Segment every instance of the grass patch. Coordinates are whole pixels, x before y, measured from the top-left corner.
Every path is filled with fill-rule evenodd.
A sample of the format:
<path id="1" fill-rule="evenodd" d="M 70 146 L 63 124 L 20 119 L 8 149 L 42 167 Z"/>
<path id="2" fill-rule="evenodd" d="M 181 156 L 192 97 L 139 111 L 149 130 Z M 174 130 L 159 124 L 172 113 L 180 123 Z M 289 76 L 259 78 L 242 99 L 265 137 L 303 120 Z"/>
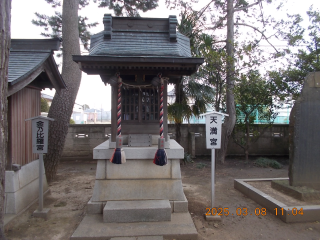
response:
<path id="1" fill-rule="evenodd" d="M 184 164 L 189 163 L 193 163 L 194 161 L 192 159 L 191 154 L 188 154 L 186 151 L 184 154 L 184 160 L 183 158 Z"/>
<path id="2" fill-rule="evenodd" d="M 265 168 L 270 167 L 276 169 L 281 169 L 283 167 L 282 164 L 281 164 L 277 161 L 273 159 L 265 158 L 261 157 L 256 160 L 255 161 L 254 163 L 256 166 Z"/>
<path id="3" fill-rule="evenodd" d="M 67 205 L 67 203 L 65 202 L 59 202 L 59 203 L 54 205 L 54 207 L 63 207 Z"/>
<path id="4" fill-rule="evenodd" d="M 197 163 L 196 167 L 199 169 L 201 169 L 205 168 L 206 164 L 204 163 Z"/>

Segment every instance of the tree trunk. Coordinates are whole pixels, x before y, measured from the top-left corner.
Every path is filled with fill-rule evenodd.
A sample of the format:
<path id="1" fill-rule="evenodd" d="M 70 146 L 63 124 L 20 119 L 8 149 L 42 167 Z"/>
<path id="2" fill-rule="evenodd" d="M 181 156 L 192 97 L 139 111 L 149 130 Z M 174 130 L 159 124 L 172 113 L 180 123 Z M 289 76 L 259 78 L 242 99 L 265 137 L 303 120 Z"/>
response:
<path id="1" fill-rule="evenodd" d="M 70 118 L 73 111 L 73 108 L 80 84 L 81 80 L 81 71 L 76 63 L 72 59 L 72 55 L 80 55 L 78 20 L 78 16 L 79 0 L 63 0 L 62 25 L 62 32 L 63 40 L 62 44 L 63 50 L 63 55 L 62 76 L 67 86 L 67 88 L 61 91 L 60 94 L 56 93 L 53 99 L 49 112 L 48 117 L 53 118 L 54 122 L 50 122 L 48 152 L 45 157 L 44 161 L 47 180 L 52 181 L 56 174 L 59 162 L 64 146 L 65 140 L 68 130 Z"/>
<path id="2" fill-rule="evenodd" d="M 176 140 L 180 145 L 181 139 L 181 123 L 175 123 L 176 138 Z"/>
<path id="3" fill-rule="evenodd" d="M 226 81 L 227 85 L 226 94 L 226 100 L 227 114 L 229 114 L 229 117 L 226 117 L 222 128 L 221 148 L 219 151 L 218 158 L 222 164 L 224 162 L 227 150 L 228 142 L 236 122 L 236 114 L 234 102 L 234 43 L 234 9 L 233 4 L 234 0 L 227 0 L 227 41 L 226 46 L 228 59 L 227 60 L 227 76 Z"/>
<path id="4" fill-rule="evenodd" d="M 4 216 L 5 182 L 5 170 L 7 155 L 8 127 L 7 118 L 8 105 L 7 102 L 8 74 L 9 52 L 11 38 L 10 40 L 11 33 L 10 29 L 11 21 L 11 0 L 0 0 L 0 32 L 1 30 L 0 39 L 0 239 L 6 239 L 4 235 L 4 221 L 3 223 Z"/>

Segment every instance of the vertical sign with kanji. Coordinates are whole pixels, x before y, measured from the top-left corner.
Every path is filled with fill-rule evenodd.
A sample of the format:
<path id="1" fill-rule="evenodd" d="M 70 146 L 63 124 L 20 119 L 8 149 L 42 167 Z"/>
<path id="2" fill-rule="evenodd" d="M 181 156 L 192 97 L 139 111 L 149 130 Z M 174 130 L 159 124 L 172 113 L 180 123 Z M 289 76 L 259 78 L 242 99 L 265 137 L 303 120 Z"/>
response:
<path id="1" fill-rule="evenodd" d="M 205 116 L 206 118 L 206 145 L 207 149 L 220 149 L 221 147 L 221 135 L 222 119 L 222 115 L 218 113 L 210 113 Z"/>
<path id="2" fill-rule="evenodd" d="M 49 122 L 47 119 L 39 118 L 34 118 L 36 119 L 32 119 L 32 143 L 33 153 L 47 153 L 48 145 L 48 126 Z"/>
<path id="3" fill-rule="evenodd" d="M 39 155 L 39 207 L 38 209 L 34 211 L 33 215 L 34 217 L 38 217 L 47 218 L 47 214 L 51 210 L 47 208 L 43 209 L 43 177 L 44 173 L 43 154 L 47 153 L 48 145 L 48 129 L 49 121 L 54 121 L 54 119 L 46 117 L 40 116 L 24 120 L 27 121 L 31 120 L 33 122 L 31 123 L 32 129 L 32 147 L 33 153 L 38 153 Z"/>

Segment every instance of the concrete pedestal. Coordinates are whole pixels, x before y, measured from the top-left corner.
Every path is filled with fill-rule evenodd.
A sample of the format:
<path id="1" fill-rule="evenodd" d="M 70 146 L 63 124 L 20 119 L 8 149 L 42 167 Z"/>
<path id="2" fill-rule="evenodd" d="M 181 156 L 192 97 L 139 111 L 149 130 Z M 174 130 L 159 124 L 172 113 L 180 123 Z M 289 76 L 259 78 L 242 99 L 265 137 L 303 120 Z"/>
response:
<path id="1" fill-rule="evenodd" d="M 171 139 L 167 146 L 166 151 L 169 163 L 165 166 L 158 166 L 153 163 L 153 159 L 158 148 L 159 147 L 155 144 L 150 147 L 133 147 L 123 146 L 126 156 L 127 162 L 123 164 L 112 164 L 109 161 L 114 151 L 113 145 L 107 141 L 98 146 L 94 150 L 94 159 L 98 159 L 97 164 L 96 179 L 92 197 L 88 203 L 87 217 L 82 221 L 88 223 L 92 218 L 96 222 L 98 218 L 92 216 L 97 214 L 101 216 L 101 221 L 105 229 L 104 233 L 96 234 L 94 228 L 87 228 L 82 222 L 71 238 L 78 239 L 93 239 L 104 236 L 108 239 L 108 237 L 159 236 L 171 236 L 177 239 L 193 239 L 197 234 L 195 227 L 188 211 L 188 203 L 183 191 L 181 178 L 180 161 L 184 156 L 184 149 L 175 141 Z M 127 224 L 135 224 L 139 228 L 133 236 L 128 233 L 120 233 L 115 229 L 122 228 L 127 228 Z M 179 222 L 182 217 L 186 219 L 188 227 L 185 227 L 186 223 Z M 149 232 L 153 227 L 155 232 Z M 146 223 L 150 228 L 145 228 Z"/>

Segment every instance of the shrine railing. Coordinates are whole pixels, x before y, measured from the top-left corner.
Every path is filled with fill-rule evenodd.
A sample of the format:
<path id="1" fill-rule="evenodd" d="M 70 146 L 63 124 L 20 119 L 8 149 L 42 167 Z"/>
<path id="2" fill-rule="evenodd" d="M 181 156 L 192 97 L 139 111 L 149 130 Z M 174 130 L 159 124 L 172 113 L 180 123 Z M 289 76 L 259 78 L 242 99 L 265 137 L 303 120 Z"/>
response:
<path id="1" fill-rule="evenodd" d="M 93 148 L 105 141 L 108 140 L 111 132 L 111 124 L 73 124 L 69 126 L 68 136 L 67 136 L 63 153 L 63 158 L 85 158 L 92 159 L 93 152 Z M 289 155 L 289 125 L 283 124 L 275 124 L 264 132 L 256 142 L 251 144 L 251 147 L 249 151 L 250 155 Z M 187 153 L 198 155 L 210 155 L 211 153 L 210 149 L 206 149 L 205 140 L 205 124 L 191 124 L 189 128 L 187 124 L 183 124 L 181 127 L 181 144 Z M 243 150 L 230 139 L 228 150 L 228 155 L 244 155 Z M 175 128 L 174 124 L 168 124 L 168 128 L 171 138 L 175 139 Z M 259 130 L 259 125 L 254 125 L 258 132 Z"/>

